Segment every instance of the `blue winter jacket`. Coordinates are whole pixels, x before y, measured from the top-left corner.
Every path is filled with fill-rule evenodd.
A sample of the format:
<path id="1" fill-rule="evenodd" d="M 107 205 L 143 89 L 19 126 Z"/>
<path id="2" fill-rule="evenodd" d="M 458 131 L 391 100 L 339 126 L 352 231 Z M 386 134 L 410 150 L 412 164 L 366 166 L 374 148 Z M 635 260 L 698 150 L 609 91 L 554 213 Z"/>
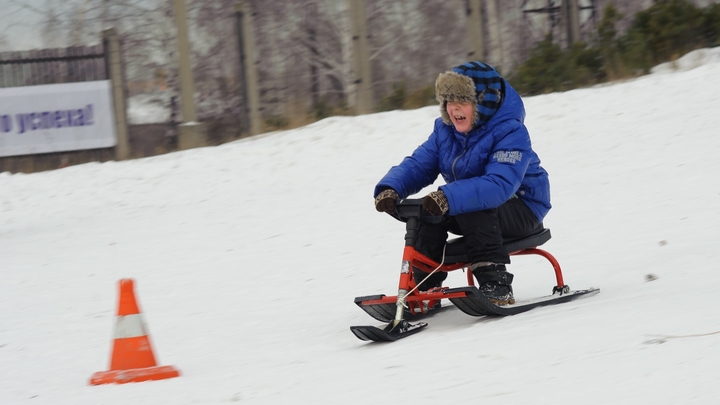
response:
<path id="1" fill-rule="evenodd" d="M 501 106 L 488 122 L 474 128 L 467 134 L 457 132 L 453 125 L 446 125 L 440 117 L 435 121 L 434 130 L 428 139 L 398 165 L 392 167 L 375 187 L 374 196 L 388 188 L 396 190 L 401 198 L 407 198 L 434 182 L 440 173 L 447 184 L 438 187 L 444 192 L 449 204 L 448 214 L 452 216 L 463 213 L 496 208 L 515 195 L 523 200 L 541 222 L 551 207 L 548 174 L 540 165 L 540 160 L 532 149 L 528 131 L 524 124 L 525 112 L 523 103 L 518 93 L 505 80 L 505 97 Z"/>

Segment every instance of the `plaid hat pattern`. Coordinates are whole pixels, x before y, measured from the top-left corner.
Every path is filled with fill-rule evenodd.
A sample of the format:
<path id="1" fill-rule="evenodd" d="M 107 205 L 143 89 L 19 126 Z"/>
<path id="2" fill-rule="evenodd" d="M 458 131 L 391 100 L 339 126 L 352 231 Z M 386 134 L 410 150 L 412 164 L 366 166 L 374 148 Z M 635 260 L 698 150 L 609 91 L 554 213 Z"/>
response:
<path id="1" fill-rule="evenodd" d="M 466 76 L 471 78 L 474 84 L 478 105 L 477 104 L 478 119 L 475 125 L 480 125 L 486 123 L 497 111 L 500 108 L 505 91 L 505 85 L 503 79 L 494 67 L 478 61 L 471 61 L 456 67 L 451 70 L 461 75 Z"/>

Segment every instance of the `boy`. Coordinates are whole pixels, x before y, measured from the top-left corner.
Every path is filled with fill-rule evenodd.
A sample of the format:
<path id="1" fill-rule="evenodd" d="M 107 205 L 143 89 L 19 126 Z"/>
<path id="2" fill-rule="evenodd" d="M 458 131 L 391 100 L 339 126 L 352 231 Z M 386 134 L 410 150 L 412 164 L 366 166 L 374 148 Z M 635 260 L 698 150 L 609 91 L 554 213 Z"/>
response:
<path id="1" fill-rule="evenodd" d="M 532 148 L 528 132 L 524 124 L 525 110 L 520 96 L 494 68 L 481 62 L 475 61 L 466 63 L 438 76 L 436 83 L 436 98 L 440 104 L 441 117 L 435 121 L 434 130 L 428 139 L 398 165 L 392 167 L 376 186 L 374 192 L 376 209 L 380 212 L 395 212 L 395 198 L 406 198 L 433 183 L 440 173 L 446 183 L 423 198 L 423 207 L 434 215 L 447 215 L 440 225 L 421 225 L 415 247 L 419 252 L 439 262 L 442 258 L 443 247 L 450 232 L 464 236 L 472 265 L 470 269 L 478 281 L 480 291 L 498 305 L 514 304 L 512 285 L 513 275 L 505 269 L 510 260 L 502 246 L 503 238 L 517 238 L 528 235 L 539 226 L 551 207 L 548 174 L 540 165 L 540 160 Z M 421 292 L 441 286 L 447 272 L 437 272 L 418 287 Z M 428 274 L 414 268 L 414 280 L 419 284 Z"/>

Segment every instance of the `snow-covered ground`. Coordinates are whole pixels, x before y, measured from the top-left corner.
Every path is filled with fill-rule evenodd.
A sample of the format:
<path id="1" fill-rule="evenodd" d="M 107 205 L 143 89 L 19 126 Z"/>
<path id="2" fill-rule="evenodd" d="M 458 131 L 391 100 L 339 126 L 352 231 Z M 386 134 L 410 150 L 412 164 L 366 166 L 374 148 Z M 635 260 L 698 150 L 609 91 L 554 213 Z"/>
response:
<path id="1" fill-rule="evenodd" d="M 438 107 L 361 116 L 329 118 L 309 126 L 222 145 L 133 161 L 88 164 L 33 175 L 0 175 L 0 404 L 386 404 L 390 403 L 619 404 L 717 404 L 720 355 L 720 281 L 718 233 L 720 226 L 720 60 L 675 72 L 664 71 L 620 84 L 526 98 L 527 122 L 536 149 L 551 177 L 554 207 L 544 223 L 555 235 L 544 247 L 560 259 L 567 283 L 574 288 L 600 287 L 599 295 L 502 319 L 472 318 L 453 308 L 429 318 L 429 327 L 419 334 L 391 344 L 364 343 L 350 334 L 349 325 L 380 325 L 352 303 L 355 296 L 395 292 L 403 244 L 404 225 L 374 210 L 371 193 L 376 181 L 429 135 Z M 135 384 L 89 386 L 90 375 L 107 369 L 117 302 L 117 281 L 132 277 L 159 363 L 179 368 L 181 378 Z M 518 257 L 511 264 L 518 299 L 549 293 L 553 283 L 552 269 L 541 258 Z M 460 285 L 465 275 L 452 272 L 447 284 Z"/>

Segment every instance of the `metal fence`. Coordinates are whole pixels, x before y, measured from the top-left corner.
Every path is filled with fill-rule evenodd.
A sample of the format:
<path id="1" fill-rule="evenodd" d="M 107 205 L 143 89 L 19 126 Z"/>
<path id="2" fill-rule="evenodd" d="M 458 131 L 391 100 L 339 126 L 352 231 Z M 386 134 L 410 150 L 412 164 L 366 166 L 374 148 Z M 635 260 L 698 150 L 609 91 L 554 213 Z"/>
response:
<path id="1" fill-rule="evenodd" d="M 105 60 L 105 53 L 102 44 L 94 46 L 82 46 L 60 49 L 49 49 L 29 51 L 7 52 L 0 53 L 0 88 L 9 87 L 77 82 L 100 80 L 106 80 L 108 77 Z"/>

